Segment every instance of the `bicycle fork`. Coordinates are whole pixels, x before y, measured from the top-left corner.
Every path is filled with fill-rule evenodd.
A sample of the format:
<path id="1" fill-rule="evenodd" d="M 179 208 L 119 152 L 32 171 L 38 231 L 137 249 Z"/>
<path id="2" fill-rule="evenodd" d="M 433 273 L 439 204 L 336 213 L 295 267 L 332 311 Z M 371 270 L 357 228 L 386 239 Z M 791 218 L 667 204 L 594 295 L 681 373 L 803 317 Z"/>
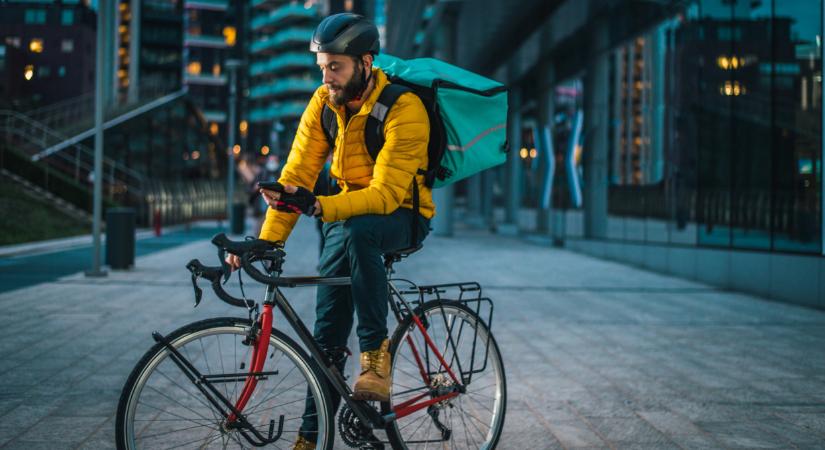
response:
<path id="1" fill-rule="evenodd" d="M 259 380 L 269 376 L 278 375 L 277 371 L 262 372 L 268 352 L 273 314 L 271 302 L 266 302 L 260 315 L 250 330 L 247 340 L 253 348 L 250 364 L 249 372 L 204 375 L 171 344 L 166 337 L 157 332 L 153 332 L 153 338 L 169 351 L 171 359 L 222 416 L 226 418 L 221 426 L 224 431 L 235 429 L 253 446 L 263 446 L 277 441 L 282 434 L 285 419 L 283 415 L 279 416 L 277 432 L 275 428 L 275 420 L 270 420 L 267 435 L 263 434 L 247 420 L 243 411 L 253 394 Z M 212 383 L 237 382 L 244 380 L 244 386 L 240 395 L 234 404 L 221 393 Z M 249 435 L 245 430 L 251 432 L 254 437 Z"/>

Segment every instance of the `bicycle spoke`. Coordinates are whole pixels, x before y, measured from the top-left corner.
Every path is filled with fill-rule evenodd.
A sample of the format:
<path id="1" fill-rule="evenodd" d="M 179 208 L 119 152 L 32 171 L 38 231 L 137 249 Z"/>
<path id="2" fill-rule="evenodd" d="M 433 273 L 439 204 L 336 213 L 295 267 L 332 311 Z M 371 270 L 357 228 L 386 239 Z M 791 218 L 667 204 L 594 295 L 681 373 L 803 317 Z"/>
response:
<path id="1" fill-rule="evenodd" d="M 184 392 L 197 401 L 206 408 L 212 411 L 213 407 L 202 400 L 199 396 L 192 392 L 186 389 L 182 386 L 173 380 L 167 375 L 158 367 L 156 372 L 168 380 L 182 391 Z M 158 389 L 153 386 L 148 385 L 146 386 L 150 388 L 164 396 Z M 202 394 L 199 390 L 197 394 Z M 169 399 L 175 401 L 177 400 Z M 185 406 L 181 404 L 181 406 Z"/>
<path id="2" fill-rule="evenodd" d="M 253 406 L 247 409 L 248 414 L 253 412 L 257 410 L 263 403 L 274 397 L 275 396 L 269 396 L 294 370 L 297 369 L 297 366 L 293 366 L 290 370 L 268 393 L 264 395 L 265 398 Z M 297 384 L 288 389 L 282 392 L 285 392 L 293 387 L 297 386 Z M 304 381 L 299 381 L 298 384 L 300 384 Z"/>
<path id="3" fill-rule="evenodd" d="M 160 412 L 161 413 L 157 415 L 163 414 L 167 414 L 171 415 L 175 417 L 179 417 L 181 420 L 188 421 L 193 423 L 200 424 L 200 423 L 193 419 L 184 417 L 179 415 L 154 406 L 143 402 L 138 402 L 138 405 L 142 405 Z M 200 416 L 203 420 L 210 424 L 214 423 L 207 418 Z M 147 418 L 146 422 L 153 422 L 153 420 L 148 420 Z"/>
<path id="4" fill-rule="evenodd" d="M 165 435 L 182 431 L 192 430 L 193 429 L 206 427 L 213 431 L 219 430 L 216 428 L 209 427 L 206 425 L 199 425 L 190 427 L 183 428 L 170 430 L 146 436 L 141 436 L 140 439 L 147 439 Z"/>
<path id="5" fill-rule="evenodd" d="M 486 410 L 493 414 L 493 410 L 490 408 L 486 406 L 479 401 L 475 399 L 470 396 L 468 396 L 464 398 L 466 398 L 473 401 L 474 402 Z M 468 395 L 471 393 L 467 393 Z"/>
<path id="6" fill-rule="evenodd" d="M 209 421 L 210 419 L 201 415 L 196 411 L 189 407 L 176 400 L 161 392 L 156 388 L 152 386 L 146 386 L 153 390 L 165 398 L 179 405 L 185 409 L 191 412 L 202 419 Z"/>
<path id="7" fill-rule="evenodd" d="M 194 440 L 185 442 L 171 447 L 167 447 L 162 450 L 170 450 L 182 447 L 203 440 L 199 438 Z M 216 440 L 217 438 L 221 436 L 220 432 L 216 437 L 211 440 L 212 441 Z M 208 444 L 210 442 L 206 442 L 204 445 Z"/>

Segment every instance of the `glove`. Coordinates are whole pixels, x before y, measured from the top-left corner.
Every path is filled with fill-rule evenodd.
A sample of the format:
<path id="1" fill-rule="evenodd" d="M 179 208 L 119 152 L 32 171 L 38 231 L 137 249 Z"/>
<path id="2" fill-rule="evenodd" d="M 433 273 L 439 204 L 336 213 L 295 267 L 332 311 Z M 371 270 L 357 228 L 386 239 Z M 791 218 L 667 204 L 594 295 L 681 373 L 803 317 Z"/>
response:
<path id="1" fill-rule="evenodd" d="M 297 187 L 297 191 L 295 193 L 291 194 L 284 192 L 280 193 L 280 198 L 276 203 L 276 209 L 280 211 L 299 214 L 302 213 L 310 216 L 314 216 L 316 212 L 315 204 L 316 202 L 316 197 L 312 192 L 302 187 Z"/>

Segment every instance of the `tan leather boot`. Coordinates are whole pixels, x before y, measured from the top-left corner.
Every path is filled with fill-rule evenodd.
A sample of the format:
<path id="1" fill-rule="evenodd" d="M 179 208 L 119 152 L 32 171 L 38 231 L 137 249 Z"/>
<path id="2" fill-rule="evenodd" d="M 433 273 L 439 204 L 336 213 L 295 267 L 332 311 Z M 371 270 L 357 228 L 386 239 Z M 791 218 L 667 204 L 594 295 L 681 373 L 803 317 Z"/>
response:
<path id="1" fill-rule="evenodd" d="M 293 447 L 293 450 L 315 450 L 316 444 L 310 441 L 299 435 Z"/>
<path id="2" fill-rule="evenodd" d="M 390 368 L 389 340 L 386 338 L 378 349 L 361 353 L 360 359 L 361 367 L 361 373 L 354 385 L 352 398 L 356 400 L 379 401 L 389 401 L 389 395 L 391 384 Z"/>

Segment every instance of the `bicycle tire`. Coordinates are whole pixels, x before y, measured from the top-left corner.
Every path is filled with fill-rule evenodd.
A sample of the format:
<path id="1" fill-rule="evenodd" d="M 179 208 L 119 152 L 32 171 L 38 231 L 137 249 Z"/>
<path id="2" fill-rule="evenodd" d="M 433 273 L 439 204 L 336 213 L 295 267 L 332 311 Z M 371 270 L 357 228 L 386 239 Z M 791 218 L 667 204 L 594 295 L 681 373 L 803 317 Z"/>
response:
<path id="1" fill-rule="evenodd" d="M 160 448 L 158 440 L 167 448 L 185 448 L 182 444 L 191 443 L 193 447 L 254 448 L 237 430 L 226 432 L 220 425 L 223 418 L 168 356 L 172 353 L 161 343 L 156 343 L 141 359 L 131 373 L 122 391 L 116 417 L 116 441 L 118 449 Z M 267 435 L 270 420 L 274 420 L 276 432 L 280 416 L 286 412 L 290 414 L 284 421 L 283 435 L 274 443 L 281 447 L 290 446 L 295 440 L 309 389 L 313 394 L 318 412 L 318 449 L 331 449 L 334 441 L 334 418 L 329 394 L 320 371 L 302 348 L 282 332 L 272 328 L 269 351 L 263 372 L 274 372 L 261 381 L 244 412 L 250 422 Z M 248 319 L 228 318 L 209 319 L 192 323 L 178 329 L 166 336 L 167 340 L 205 375 L 217 372 L 223 374 L 246 373 L 251 348 L 241 343 L 251 323 Z M 214 384 L 234 403 L 240 393 L 244 376 Z M 230 353 L 227 344 L 235 344 Z M 272 401 L 285 403 L 273 406 Z"/>
<path id="2" fill-rule="evenodd" d="M 496 341 L 484 321 L 473 311 L 461 302 L 444 300 L 432 300 L 415 309 L 416 314 L 426 318 L 425 325 L 429 334 L 454 372 L 459 378 L 459 362 L 464 361 L 462 369 L 465 373 L 470 371 L 468 356 L 459 354 L 466 350 L 478 357 L 486 354 L 487 359 L 473 359 L 475 367 L 484 370 L 473 374 L 466 393 L 433 406 L 437 413 L 438 420 L 450 430 L 449 448 L 469 448 L 494 449 L 503 429 L 506 410 L 506 380 L 503 363 Z M 418 366 L 407 342 L 407 336 L 411 337 L 419 352 L 423 353 L 425 342 L 412 319 L 408 317 L 401 322 L 394 331 L 390 346 L 393 382 L 390 402 L 381 402 L 382 414 L 391 412 L 394 404 L 399 404 L 426 390 L 435 383 L 452 383 L 439 361 L 426 361 L 427 371 L 436 374 L 429 377 L 432 382 L 428 387 L 418 371 Z M 429 413 L 427 407 L 410 415 L 391 422 L 386 427 L 388 439 L 394 449 L 441 447 L 444 437 Z M 465 407 L 472 408 L 484 407 L 485 402 L 492 403 L 489 418 L 485 420 L 463 411 Z M 465 325 L 471 327 L 478 339 L 473 347 L 469 331 L 464 330 Z M 448 346 L 447 329 L 456 347 Z M 470 434 L 477 430 L 483 437 L 475 438 Z M 493 390 L 486 385 L 493 380 Z M 488 427 L 487 431 L 480 429 L 485 423 Z M 459 317 L 464 325 L 456 325 Z M 423 362 L 427 355 L 420 355 Z M 455 415 L 455 408 L 462 410 Z"/>

